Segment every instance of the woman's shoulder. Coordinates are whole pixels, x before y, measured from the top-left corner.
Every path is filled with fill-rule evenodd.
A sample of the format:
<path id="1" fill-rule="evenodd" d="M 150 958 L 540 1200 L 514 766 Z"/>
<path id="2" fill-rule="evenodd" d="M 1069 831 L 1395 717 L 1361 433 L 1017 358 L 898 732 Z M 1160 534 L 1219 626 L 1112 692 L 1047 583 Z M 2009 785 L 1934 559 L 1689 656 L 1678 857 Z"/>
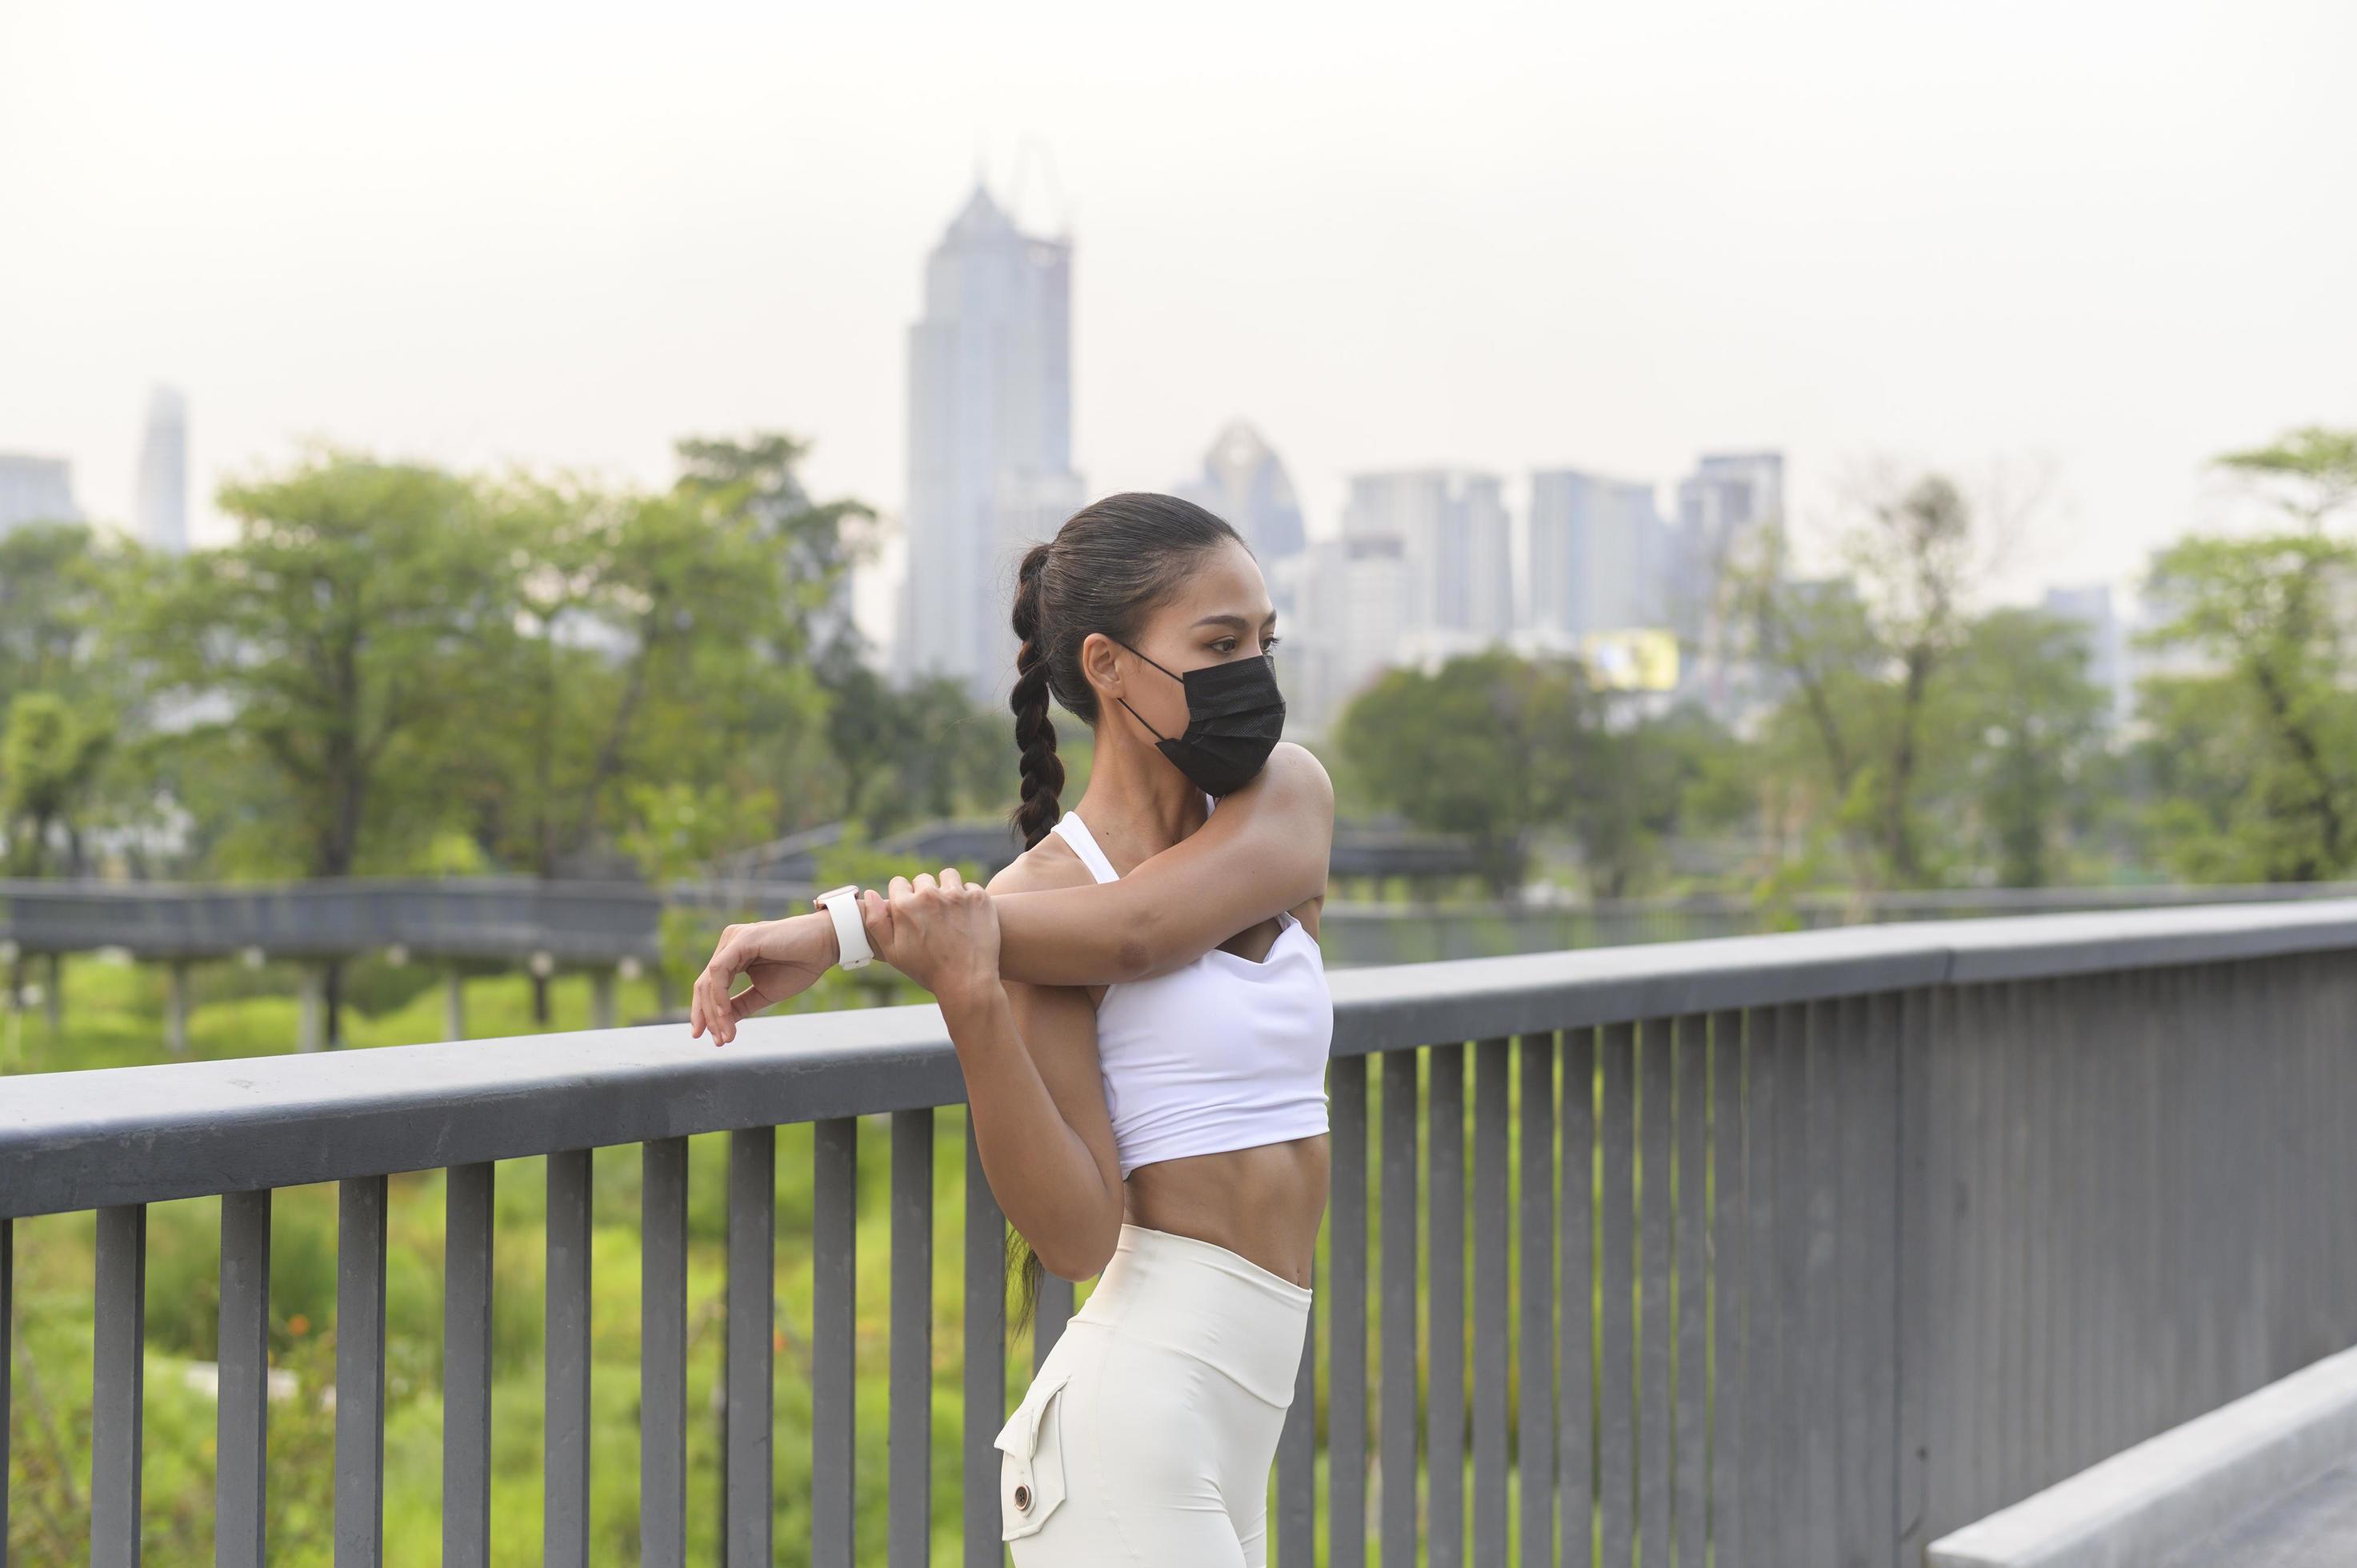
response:
<path id="1" fill-rule="evenodd" d="M 1095 878 L 1078 853 L 1063 836 L 1051 831 L 995 874 L 986 884 L 992 893 L 1017 893 L 1052 890 L 1093 885 Z"/>

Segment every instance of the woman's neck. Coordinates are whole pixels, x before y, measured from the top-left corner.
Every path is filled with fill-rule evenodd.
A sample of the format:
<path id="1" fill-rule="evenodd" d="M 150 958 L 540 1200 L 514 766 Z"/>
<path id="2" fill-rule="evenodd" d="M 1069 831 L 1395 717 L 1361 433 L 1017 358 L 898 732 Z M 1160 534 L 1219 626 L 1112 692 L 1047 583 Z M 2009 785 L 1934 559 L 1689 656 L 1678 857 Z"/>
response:
<path id="1" fill-rule="evenodd" d="M 1070 809 L 1079 813 L 1109 855 L 1117 843 L 1132 864 L 1146 859 L 1189 836 L 1205 822 L 1210 811 L 1202 791 L 1157 752 L 1134 746 L 1107 746 L 1101 742 L 1084 796 Z"/>

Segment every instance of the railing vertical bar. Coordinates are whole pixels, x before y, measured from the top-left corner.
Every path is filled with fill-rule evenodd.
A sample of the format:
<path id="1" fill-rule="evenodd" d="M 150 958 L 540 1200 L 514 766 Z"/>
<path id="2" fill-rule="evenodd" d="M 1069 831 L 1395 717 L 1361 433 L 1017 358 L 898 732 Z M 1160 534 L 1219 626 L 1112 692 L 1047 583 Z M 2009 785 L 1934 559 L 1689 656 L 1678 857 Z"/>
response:
<path id="1" fill-rule="evenodd" d="M 1745 1231 L 1741 1423 L 1738 1458 L 1744 1552 L 1738 1563 L 1771 1563 L 1783 1560 L 1783 1476 L 1792 1447 L 1790 1383 L 1782 1324 L 1789 1198 L 1781 1156 L 1787 1059 L 1781 1009 L 1759 1006 L 1747 1012 L 1742 1090 L 1746 1203 L 1740 1219 Z"/>
<path id="2" fill-rule="evenodd" d="M 444 1568 L 489 1568 L 490 1529 L 491 1420 L 490 1412 L 495 1165 L 485 1161 L 450 1167 L 445 1172 L 445 1236 L 443 1485 L 442 1534 Z"/>
<path id="3" fill-rule="evenodd" d="M 2155 1084 L 2152 1122 L 2154 1196 L 2149 1217 L 2158 1240 L 2146 1285 L 2149 1305 L 2143 1313 L 2157 1336 L 2154 1355 L 2147 1359 L 2146 1404 L 2139 1423 L 2151 1431 L 2170 1424 L 2185 1401 L 2194 1345 L 2192 1327 L 2182 1319 L 2180 1290 L 2190 1270 L 2202 1261 L 2187 1237 L 2191 1219 L 2184 1208 L 2198 1152 L 2190 1147 L 2186 1112 L 2189 1095 L 2200 1091 L 2201 1056 L 2185 1048 L 2197 1022 L 2189 1015 L 2199 1000 L 2191 969 L 2177 966 L 2141 974 L 2144 1024 Z"/>
<path id="4" fill-rule="evenodd" d="M 1706 1485 L 1707 1367 L 1704 1344 L 1707 1297 L 1706 1241 L 1708 1016 L 1698 1015 L 1679 1017 L 1673 1026 L 1674 1182 L 1671 1197 L 1676 1334 L 1671 1359 L 1674 1399 L 1672 1538 L 1679 1568 L 1704 1568 L 1706 1541 Z"/>
<path id="5" fill-rule="evenodd" d="M 2119 1208 L 2108 1221 L 2118 1232 L 2123 1262 L 2110 1287 L 2111 1310 L 2106 1313 L 2107 1342 L 2115 1341 L 2109 1448 L 2126 1447 L 2140 1428 L 2152 1375 L 2144 1361 L 2156 1346 L 2154 1280 L 2159 1245 L 2160 1148 L 2157 1122 L 2158 1063 L 2145 1004 L 2148 973 L 2124 971 L 2115 975 L 2105 1004 L 2118 1042 L 2112 1057 L 2119 1083 L 2125 1087 L 2119 1114 L 2119 1157 L 2113 1177 Z"/>
<path id="6" fill-rule="evenodd" d="M 1648 1019 L 1639 1028 L 1639 1165 L 1637 1173 L 1641 1254 L 1638 1334 L 1638 1541 L 1640 1559 L 1656 1564 L 1672 1562 L 1670 1530 L 1674 1447 L 1670 1373 L 1674 1327 L 1670 1311 L 1669 1214 L 1673 1185 L 1670 1133 L 1673 1104 L 1672 1022 Z"/>
<path id="7" fill-rule="evenodd" d="M 933 1110 L 927 1106 L 891 1112 L 891 1283 L 888 1443 L 888 1568 L 924 1568 L 930 1556 L 931 1527 L 931 1447 Z"/>
<path id="8" fill-rule="evenodd" d="M 1593 1555 L 1595 1437 L 1593 1399 L 1593 1345 L 1595 1282 L 1596 1031 L 1592 1026 L 1565 1030 L 1560 1093 L 1561 1155 L 1559 1214 L 1561 1269 L 1558 1371 L 1557 1450 L 1560 1500 L 1560 1561 L 1565 1568 L 1590 1563 Z"/>
<path id="9" fill-rule="evenodd" d="M 1430 1047 L 1427 1117 L 1427 1225 L 1430 1263 L 1427 1303 L 1427 1551 L 1430 1568 L 1460 1568 L 1464 1561 L 1466 1510 L 1463 1473 L 1466 1434 L 1466 1286 L 1465 1051 L 1461 1043 Z"/>
<path id="10" fill-rule="evenodd" d="M 546 1201 L 544 1338 L 544 1562 L 551 1568 L 587 1568 L 588 1554 L 591 1342 L 590 1313 L 592 1152 L 582 1148 L 552 1152 L 545 1158 Z"/>
<path id="11" fill-rule="evenodd" d="M 1600 1273 L 1599 1452 L 1601 1468 L 1598 1500 L 1602 1563 L 1612 1568 L 1630 1568 L 1635 1538 L 1634 1353 L 1632 1290 L 1635 1118 L 1635 1026 L 1617 1022 L 1605 1026 L 1601 1036 L 1600 1186 Z"/>
<path id="12" fill-rule="evenodd" d="M 1749 1187 L 1743 1124 L 1744 1015 L 1738 1010 L 1711 1014 L 1708 1027 L 1708 1303 L 1711 1372 L 1708 1392 L 1707 1497 L 1710 1561 L 1723 1568 L 1732 1568 L 1747 1560 L 1740 1479 L 1746 1402 L 1749 1394 L 1745 1326 L 1749 1310 L 1746 1216 Z"/>
<path id="13" fill-rule="evenodd" d="M 724 1383 L 724 1442 L 722 1502 L 723 1560 L 727 1568 L 769 1568 L 772 1562 L 772 1459 L 775 1243 L 774 1228 L 776 1129 L 760 1125 L 729 1133 Z M 841 1347 L 823 1343 L 813 1348 L 814 1430 L 832 1442 L 836 1436 L 815 1414 L 822 1397 L 833 1397 L 835 1385 L 828 1359 Z M 821 1181 L 815 1229 L 823 1232 L 836 1219 L 829 1206 L 841 1207 L 841 1194 Z M 814 1301 L 814 1325 L 829 1313 L 847 1319 L 847 1311 L 826 1301 L 823 1274 Z M 818 1162 L 823 1176 L 826 1163 L 823 1151 Z"/>
<path id="14" fill-rule="evenodd" d="M 1901 1049 L 1900 995 L 1886 990 L 1846 999 L 1841 1007 L 1844 1101 L 1855 1108 L 1844 1131 L 1843 1229 L 1845 1294 L 1853 1310 L 1845 1316 L 1843 1377 L 1846 1407 L 1855 1400 L 1857 1414 L 1844 1423 L 1849 1433 L 1844 1471 L 1854 1526 L 1852 1541 L 1859 1553 L 1878 1556 L 1893 1551 L 1900 1532 L 1897 1500 L 1899 1359 L 1896 1324 L 1901 1260 L 1897 1205 L 1900 1187 L 1899 1084 Z"/>
<path id="15" fill-rule="evenodd" d="M 2030 1211 L 2031 1112 L 2031 1054 L 2024 985 L 2017 981 L 2002 983 L 1996 993 L 1996 1047 L 2001 1065 L 2002 1144 L 2006 1160 L 1995 1189 L 2001 1195 L 2004 1288 L 1999 1299 L 2005 1350 L 1999 1393 L 2003 1416 L 2003 1497 L 2008 1503 L 2035 1490 L 2030 1412 L 2035 1395 L 2029 1376 L 2031 1300 L 2030 1249 L 2036 1226 L 2043 1221 Z"/>
<path id="16" fill-rule="evenodd" d="M 641 1246 L 640 1568 L 684 1568 L 686 1536 L 686 1423 L 688 1142 L 684 1135 L 648 1141 L 641 1147 L 642 1236 Z"/>
<path id="17" fill-rule="evenodd" d="M 94 1297 L 90 1559 L 92 1568 L 136 1568 L 141 1552 L 141 1460 L 143 1445 L 144 1320 L 146 1218 L 145 1204 L 102 1208 L 97 1212 Z"/>
<path id="18" fill-rule="evenodd" d="M 1280 1435 L 1276 1459 L 1276 1560 L 1281 1565 L 1315 1563 L 1315 1371 L 1318 1355 L 1316 1294 L 1320 1285 L 1315 1255 L 1311 1260 L 1312 1309 L 1305 1325 L 1302 1356 L 1297 1369 L 1294 1394 Z"/>
<path id="19" fill-rule="evenodd" d="M 1947 1374 L 1945 1337 L 1952 1296 L 1951 1154 L 1943 1119 L 1952 1100 L 1943 1081 L 1944 1060 L 1936 1055 L 1936 1012 L 1946 992 L 1917 987 L 1895 998 L 1899 1015 L 1894 1047 L 1897 1145 L 1897 1182 L 1889 1241 L 1899 1266 L 1892 1330 L 1896 1368 L 1894 1516 L 1898 1523 L 1900 1561 L 1919 1561 L 1929 1541 L 1945 1530 L 1934 1527 L 1932 1478 L 1948 1455 L 1936 1444 L 1938 1412 L 1952 1397 L 1955 1380 Z"/>
<path id="20" fill-rule="evenodd" d="M 344 1179 L 339 1185 L 339 1230 L 334 1534 L 337 1568 L 377 1568 L 382 1562 L 383 1455 L 388 1180 L 379 1175 Z"/>
<path id="21" fill-rule="evenodd" d="M 1383 1054 L 1381 1083 L 1381 1239 L 1379 1456 L 1382 1477 L 1381 1560 L 1386 1568 L 1415 1568 L 1417 1548 L 1417 1300 L 1420 1277 L 1417 1216 L 1418 1052 L 1397 1048 Z"/>
<path id="22" fill-rule="evenodd" d="M 2032 1490 L 2069 1472 L 2058 1470 L 2055 1350 L 2060 1329 L 2058 1262 L 2061 1194 L 2056 1177 L 2057 1043 L 2052 1005 L 2054 981 L 2034 980 L 2023 984 L 2024 1069 L 2022 1110 L 2028 1131 L 2028 1157 L 2022 1171 L 2026 1190 L 2027 1314 L 2024 1324 L 2029 1403 L 2024 1415 L 2029 1430 L 2024 1487 Z"/>
<path id="23" fill-rule="evenodd" d="M 2073 977 L 2055 982 L 2056 1017 L 2052 1043 L 2061 1086 L 2054 1119 L 2060 1183 L 2061 1321 L 2060 1328 L 2061 1389 L 2057 1396 L 2064 1431 L 2061 1474 L 2073 1474 L 2104 1455 L 2094 1448 L 2093 1422 L 2100 1398 L 2098 1376 L 2104 1349 L 2088 1311 L 2095 1281 L 2110 1271 L 2115 1244 L 2088 1209 L 2109 1159 L 2108 1119 L 2100 1097 L 2090 1092 L 2088 1071 L 2109 1033 L 2109 1022 L 2085 1004 L 2092 979 Z"/>
<path id="24" fill-rule="evenodd" d="M 221 1213 L 220 1292 L 217 1336 L 217 1397 L 215 1558 L 217 1564 L 261 1564 L 266 1560 L 267 1384 L 270 1316 L 269 1283 L 272 1192 L 264 1188 L 222 1195 Z M 5 1335 L 0 1332 L 0 1365 L 5 1365 Z"/>
<path id="25" fill-rule="evenodd" d="M 1821 1004 L 1818 1064 L 1824 1069 L 1836 1187 L 1831 1314 L 1835 1331 L 1826 1365 L 1832 1376 L 1835 1441 L 1835 1520 L 1842 1562 L 1865 1550 L 1875 1525 L 1872 1401 L 1881 1383 L 1867 1348 L 1878 1307 L 1883 1305 L 1873 1287 L 1885 1237 L 1874 1233 L 1870 1197 L 1877 1176 L 1871 1145 L 1893 1131 L 1887 1108 L 1875 1105 L 1869 1056 L 1879 1047 L 1866 1025 L 1867 998 L 1845 995 Z"/>
<path id="26" fill-rule="evenodd" d="M 1552 1568 L 1555 1534 L 1555 1478 L 1553 1390 L 1554 1283 L 1554 1108 L 1556 1042 L 1552 1032 L 1520 1036 L 1517 1044 L 1521 1071 L 1520 1174 L 1515 1208 L 1519 1219 L 1519 1433 L 1516 1463 L 1520 1482 L 1520 1562 L 1529 1568 Z"/>
<path id="27" fill-rule="evenodd" d="M 1473 1496 L 1473 1561 L 1480 1564 L 1504 1564 L 1508 1560 L 1508 1338 L 1510 1308 L 1508 1152 L 1509 1039 L 1501 1037 L 1480 1040 L 1475 1047 L 1474 1087 Z"/>
<path id="28" fill-rule="evenodd" d="M 1802 1560 L 1813 1563 L 1840 1561 L 1839 1478 L 1840 1466 L 1838 1240 L 1841 1112 L 1830 1004 L 1817 1001 L 1796 1008 L 1803 1054 L 1805 1085 L 1794 1121 L 1803 1129 L 1800 1168 L 1805 1172 L 1801 1287 L 1796 1300 L 1803 1401 L 1799 1409 L 1805 1469 L 1801 1498 L 1808 1550 Z"/>
<path id="29" fill-rule="evenodd" d="M 856 1282 L 857 1117 L 823 1118 L 813 1125 L 814 1201 L 813 1220 L 812 1562 L 823 1568 L 850 1568 L 855 1561 L 855 1380 Z"/>
<path id="30" fill-rule="evenodd" d="M 1329 1403 L 1329 1563 L 1358 1568 L 1365 1562 L 1368 1401 L 1368 1179 L 1366 1058 L 1353 1055 L 1333 1059 L 1330 1068 L 1329 1115 L 1331 1160 L 1329 1328 L 1331 1338 Z"/>
<path id="31" fill-rule="evenodd" d="M 964 1415 L 962 1439 L 963 1568 L 1000 1568 L 1005 1557 L 999 1493 L 1000 1455 L 993 1442 L 1006 1414 L 1006 1220 L 985 1172 L 971 1111 L 965 1116 L 963 1377 Z M 1288 1411 L 1287 1432 L 1291 1431 L 1295 1412 Z M 1284 1463 L 1284 1440 L 1280 1439 L 1280 1466 Z"/>
<path id="32" fill-rule="evenodd" d="M 1996 1509 L 1998 1488 L 1996 1471 L 1996 1429 L 1992 1398 L 1997 1364 L 1998 1280 L 1996 1208 L 2001 1169 L 1996 1155 L 2002 1112 L 1996 1100 L 1997 1056 L 1990 1031 L 1993 1011 L 1990 987 L 1975 983 L 1953 991 L 1954 1049 L 1960 1070 L 1957 1142 L 1963 1164 L 1964 1189 L 1958 1223 L 1962 1253 L 1959 1267 L 1958 1319 L 1951 1337 L 1958 1347 L 1959 1373 L 1951 1391 L 1964 1443 L 1957 1460 L 1959 1512 L 1965 1520 Z"/>
<path id="33" fill-rule="evenodd" d="M 0 1218 L 0 1568 L 6 1568 L 9 1553 L 9 1480 L 11 1452 L 10 1432 L 13 1409 L 12 1369 L 13 1365 L 14 1219 Z"/>

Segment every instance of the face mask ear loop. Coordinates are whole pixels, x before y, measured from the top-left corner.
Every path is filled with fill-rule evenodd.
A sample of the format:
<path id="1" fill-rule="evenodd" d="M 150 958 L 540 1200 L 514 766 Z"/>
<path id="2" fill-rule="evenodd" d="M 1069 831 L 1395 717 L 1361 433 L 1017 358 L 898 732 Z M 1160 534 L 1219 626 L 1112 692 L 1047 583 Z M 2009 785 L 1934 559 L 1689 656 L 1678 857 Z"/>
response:
<path id="1" fill-rule="evenodd" d="M 1125 699 L 1119 697 L 1115 700 L 1131 712 L 1140 724 L 1145 725 L 1159 743 L 1168 739 L 1160 736 L 1159 732 L 1154 728 L 1149 722 L 1144 720 L 1142 715 L 1137 714 L 1135 710 L 1128 704 Z"/>
<path id="2" fill-rule="evenodd" d="M 1145 725 L 1158 742 L 1167 742 L 1168 738 L 1161 736 L 1159 732 L 1148 722 L 1144 720 L 1142 715 L 1137 714 L 1135 710 L 1128 704 L 1125 699 L 1117 696 L 1116 700 L 1136 718 L 1138 722 Z M 1168 670 L 1134 648 L 1118 639 L 1111 639 L 1118 645 L 1132 652 L 1144 660 L 1168 675 L 1172 674 Z M 1173 674 L 1172 679 L 1181 679 L 1181 684 L 1184 684 L 1183 679 Z"/>

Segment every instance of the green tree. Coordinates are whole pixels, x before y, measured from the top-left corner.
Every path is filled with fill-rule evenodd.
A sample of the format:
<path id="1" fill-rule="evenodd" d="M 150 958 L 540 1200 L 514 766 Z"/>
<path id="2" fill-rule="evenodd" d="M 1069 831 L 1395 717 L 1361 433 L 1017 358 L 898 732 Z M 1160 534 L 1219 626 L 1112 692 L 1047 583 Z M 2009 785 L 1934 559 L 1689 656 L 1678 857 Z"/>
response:
<path id="1" fill-rule="evenodd" d="M 473 796 L 479 832 L 500 856 L 552 875 L 583 856 L 621 852 L 636 791 L 678 784 L 696 792 L 721 789 L 772 800 L 770 834 L 812 821 L 812 776 L 825 768 L 827 694 L 812 650 L 834 648 L 827 619 L 840 603 L 854 659 L 856 635 L 847 623 L 848 528 L 870 513 L 856 501 L 812 504 L 793 471 L 804 446 L 773 434 L 744 442 L 682 441 L 682 479 L 658 494 L 522 476 L 490 489 L 489 506 L 520 582 L 514 635 L 497 660 L 518 708 Z"/>
<path id="2" fill-rule="evenodd" d="M 2310 426 L 2293 431 L 2266 446 L 2230 453 L 2216 460 L 2280 513 L 2280 526 L 2254 535 L 2190 536 L 2160 553 L 2147 576 L 2146 596 L 2163 611 L 2159 623 L 2138 639 L 2147 647 L 2176 650 L 2190 667 L 2146 681 L 2140 695 L 2152 736 L 2143 754 L 2156 789 L 2151 821 L 2160 855 L 2179 875 L 2201 880 L 2309 881 L 2343 875 L 2357 863 L 2357 701 L 2351 681 L 2352 617 L 2357 615 L 2357 546 L 2328 531 L 2357 499 L 2357 432 Z"/>
<path id="3" fill-rule="evenodd" d="M 1791 582 L 1780 570 L 1786 550 L 1775 529 L 1767 529 L 1754 559 L 1735 564 L 1733 582 L 1749 650 L 1784 693 L 1775 753 L 1795 762 L 1809 753 L 1832 829 L 1847 850 L 1856 883 L 1864 886 L 1917 886 L 1939 880 L 1935 852 L 1926 840 L 1922 804 L 1934 736 L 1929 727 L 1937 682 L 1962 648 L 1972 622 L 1965 608 L 1978 583 L 1984 542 L 1962 489 L 1943 475 L 1927 474 L 1909 479 L 1879 478 L 1838 534 L 1835 546 L 1850 575 L 1826 582 Z"/>
<path id="4" fill-rule="evenodd" d="M 1566 660 L 1536 663 L 1494 650 L 1450 660 L 1433 674 L 1402 667 L 1388 671 L 1350 704 L 1338 729 L 1340 753 L 1359 783 L 1377 804 L 1397 811 L 1421 829 L 1469 834 L 1477 843 L 1484 881 L 1493 897 L 1508 897 L 1523 883 L 1531 830 L 1571 819 L 1583 762 L 1598 749 L 1592 744 L 1602 709 L 1580 666 Z"/>
<path id="5" fill-rule="evenodd" d="M 1976 841 L 1960 847 L 1973 858 L 1991 867 L 1999 886 L 2026 887 L 2052 885 L 2065 869 L 2072 829 L 2090 826 L 2091 777 L 2102 759 L 2107 697 L 2088 677 L 2089 650 L 2080 626 L 2040 611 L 2007 607 L 1973 622 L 1932 711 L 1931 727 L 1943 741 L 1936 776 L 1950 782 L 1935 793 L 1961 809 L 1942 815 Z"/>
<path id="6" fill-rule="evenodd" d="M 492 547 L 468 485 L 447 473 L 318 448 L 287 472 L 223 487 L 219 502 L 239 523 L 237 543 L 186 556 L 143 607 L 144 645 L 164 692 L 221 699 L 225 715 L 197 729 L 202 738 L 225 740 L 266 774 L 285 813 L 275 824 L 296 871 L 313 878 L 350 875 L 371 847 L 387 855 L 430 837 L 449 785 L 470 756 L 486 693 L 478 677 L 480 650 L 502 638 L 514 608 L 511 575 Z"/>
<path id="7" fill-rule="evenodd" d="M 46 692 L 18 693 L 8 707 L 5 735 L 0 735 L 0 826 L 6 830 L 9 874 L 21 876 L 40 875 L 51 868 L 48 848 L 52 827 L 59 830 L 67 843 L 62 868 L 70 875 L 84 870 L 81 834 L 78 832 L 75 811 L 89 792 L 112 736 L 106 727 L 81 720 L 61 698 Z"/>
<path id="8" fill-rule="evenodd" d="M 2148 678 L 2141 693 L 2163 768 L 2153 824 L 2160 854 L 2179 874 L 2199 880 L 2310 881 L 2340 876 L 2357 864 L 2357 696 L 2348 688 L 2349 607 L 2357 599 L 2357 547 L 2306 531 L 2253 539 L 2189 538 L 2161 553 L 2149 575 L 2146 593 L 2172 612 L 2141 639 L 2150 645 L 2185 649 L 2201 661 L 2203 671 Z"/>

